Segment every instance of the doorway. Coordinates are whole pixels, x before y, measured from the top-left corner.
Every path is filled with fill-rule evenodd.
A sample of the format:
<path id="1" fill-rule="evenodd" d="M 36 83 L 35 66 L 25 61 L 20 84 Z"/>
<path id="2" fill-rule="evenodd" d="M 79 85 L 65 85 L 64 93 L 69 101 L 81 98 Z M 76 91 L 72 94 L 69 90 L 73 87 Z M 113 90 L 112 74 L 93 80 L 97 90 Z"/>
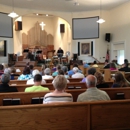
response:
<path id="1" fill-rule="evenodd" d="M 112 51 L 111 56 L 111 60 L 117 60 L 117 63 L 121 65 L 122 64 L 124 63 L 125 53 L 125 42 L 114 42 L 116 43 L 112 43 L 111 49 Z"/>

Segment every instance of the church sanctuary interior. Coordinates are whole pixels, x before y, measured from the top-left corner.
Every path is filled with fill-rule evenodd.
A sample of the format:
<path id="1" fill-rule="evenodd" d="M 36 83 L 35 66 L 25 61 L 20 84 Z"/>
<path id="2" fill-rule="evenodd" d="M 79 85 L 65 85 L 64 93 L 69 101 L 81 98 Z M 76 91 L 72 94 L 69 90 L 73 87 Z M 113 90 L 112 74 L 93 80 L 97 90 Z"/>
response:
<path id="1" fill-rule="evenodd" d="M 17 91 L 8 93 L 5 92 L 1 92 L 1 84 L 4 84 L 2 80 L 5 79 L 1 76 L 6 73 L 0 68 L 0 114 L 1 118 L 0 125 L 0 130 L 50 130 L 130 130 L 130 67 L 129 69 L 130 54 L 130 0 L 0 0 L 0 66 L 8 64 L 8 67 L 17 69 L 17 73 L 13 78 L 13 81 L 10 77 L 8 83 L 9 88 L 16 88 Z M 72 98 L 72 101 L 61 101 L 44 104 L 45 97 L 48 93 L 53 93 L 59 90 L 55 86 L 56 82 L 55 79 L 59 76 L 64 75 L 63 77 L 66 78 L 65 73 L 59 74 L 60 70 L 63 66 L 68 68 L 66 75 L 68 74 L 67 80 L 65 79 L 66 87 L 59 91 L 71 95 L 63 97 Z M 103 100 L 78 101 L 79 96 L 87 91 L 92 86 L 87 84 L 89 76 L 94 79 L 94 87 L 106 95 L 108 101 Z M 33 84 L 27 84 L 28 79 L 18 79 L 24 72 L 25 74 L 24 68 L 32 64 L 33 66 L 31 77 Z M 35 82 L 39 82 L 41 87 L 49 89 L 45 91 L 25 92 L 26 89 L 34 85 L 35 87 Z M 96 83 L 99 82 L 96 76 L 96 72 L 100 72 L 103 78 L 103 83 L 107 83 L 108 87 L 98 88 Z M 118 81 L 116 85 L 116 74 L 120 73 L 127 85 L 118 87 Z M 119 71 L 126 63 L 127 65 L 128 71 Z M 42 84 L 43 76 L 48 75 L 53 79 L 44 79 L 45 83 Z M 83 77 L 72 78 L 77 73 L 82 73 Z M 36 68 L 39 72 L 39 75 L 37 74 L 33 77 L 33 72 Z M 95 69 L 94 74 L 88 72 L 91 67 Z M 109 63 L 109 69 L 104 67 L 107 60 Z M 115 68 L 110 66 L 113 62 L 117 64 Z M 70 70 L 73 70 L 73 74 L 68 75 Z M 43 66 L 47 68 L 50 72 L 46 72 Z M 38 75 L 39 77 L 38 81 L 34 78 Z M 57 66 L 57 65 L 61 65 L 59 71 Z M 56 71 L 58 75 L 53 75 Z M 74 67 L 75 64 L 79 66 Z M 51 96 L 50 99 L 55 97 Z M 115 82 L 115 88 L 113 87 Z"/>

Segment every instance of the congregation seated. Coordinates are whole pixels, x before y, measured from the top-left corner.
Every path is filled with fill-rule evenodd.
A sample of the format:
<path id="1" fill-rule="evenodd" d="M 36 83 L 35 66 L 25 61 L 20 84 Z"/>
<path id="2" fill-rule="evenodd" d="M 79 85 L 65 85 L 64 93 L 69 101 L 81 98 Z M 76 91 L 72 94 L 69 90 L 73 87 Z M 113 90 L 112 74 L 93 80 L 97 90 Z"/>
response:
<path id="1" fill-rule="evenodd" d="M 26 66 L 23 71 L 23 75 L 22 73 L 18 78 L 18 80 L 27 80 L 33 78 L 29 67 L 27 66 Z"/>
<path id="2" fill-rule="evenodd" d="M 40 74 L 39 70 L 36 69 L 32 71 L 32 76 L 34 77 L 26 81 L 28 82 L 25 84 L 34 84 L 34 78 L 36 74 Z M 47 82 L 43 79 L 42 78 L 41 84 L 45 84 Z"/>
<path id="3" fill-rule="evenodd" d="M 72 78 L 84 78 L 84 75 L 81 73 L 80 73 L 78 68 L 76 67 L 73 68 L 74 75 L 73 73 Z"/>
<path id="4" fill-rule="evenodd" d="M 68 75 L 68 70 L 67 66 L 62 66 L 61 69 L 64 73 L 65 78 L 67 78 L 67 79 L 71 77 Z"/>
<path id="5" fill-rule="evenodd" d="M 1 76 L 0 92 L 18 92 L 17 88 L 15 87 L 9 87 L 9 84 L 8 84 L 10 80 L 10 74 L 7 73 L 3 74 Z"/>
<path id="6" fill-rule="evenodd" d="M 94 75 L 96 72 L 96 68 L 92 67 L 90 68 L 89 68 L 87 72 L 89 76 L 90 75 Z M 84 77 L 81 82 L 86 82 L 86 77 Z"/>
<path id="7" fill-rule="evenodd" d="M 66 85 L 67 87 L 67 82 L 66 78 L 62 75 L 59 75 L 55 77 L 53 85 L 55 89 L 53 92 L 49 93 L 47 93 L 44 97 L 43 103 L 45 104 L 50 103 L 58 103 L 69 102 L 73 102 L 73 98 L 71 94 L 66 92 L 65 91 Z"/>
<path id="8" fill-rule="evenodd" d="M 116 72 L 115 75 L 114 79 L 115 77 L 114 84 L 112 86 L 113 88 L 120 87 L 130 87 L 130 82 L 128 81 L 127 80 L 123 75 L 121 72 Z"/>
<path id="9" fill-rule="evenodd" d="M 43 77 L 39 74 L 36 74 L 34 77 L 34 85 L 30 87 L 27 87 L 25 90 L 25 92 L 32 92 L 45 91 L 49 91 L 49 89 L 45 87 L 41 86 L 42 78 Z"/>
<path id="10" fill-rule="evenodd" d="M 105 84 L 104 78 L 102 74 L 103 73 L 97 72 L 96 71 L 94 75 L 97 79 L 97 82 L 96 87 L 99 88 L 109 88 L 109 86 L 106 82 Z"/>
<path id="11" fill-rule="evenodd" d="M 51 74 L 51 69 L 50 68 L 46 68 L 44 71 L 44 75 L 41 77 L 44 79 L 53 79 L 53 76 Z"/>
<path id="12" fill-rule="evenodd" d="M 77 99 L 77 102 L 81 102 L 92 101 L 105 101 L 110 100 L 110 98 L 106 92 L 97 88 L 96 86 L 97 82 L 97 78 L 96 77 L 92 75 L 88 75 L 86 78 L 86 80 L 87 90 L 79 95 Z"/>
<path id="13" fill-rule="evenodd" d="M 95 62 L 94 60 L 92 67 L 98 67 L 96 60 Z"/>
<path id="14" fill-rule="evenodd" d="M 57 76 L 58 75 L 58 71 L 61 70 L 61 65 L 57 65 L 56 70 L 56 71 L 52 73 L 52 76 Z"/>
<path id="15" fill-rule="evenodd" d="M 73 64 L 73 66 L 72 70 L 70 70 L 68 71 L 68 75 L 71 77 L 74 73 L 73 68 L 76 67 L 80 70 L 78 70 L 81 74 L 82 72 L 78 66 L 78 64 Z"/>
<path id="16" fill-rule="evenodd" d="M 108 60 L 106 58 L 105 63 L 105 64 L 103 68 L 106 69 L 110 68 L 110 65 Z"/>

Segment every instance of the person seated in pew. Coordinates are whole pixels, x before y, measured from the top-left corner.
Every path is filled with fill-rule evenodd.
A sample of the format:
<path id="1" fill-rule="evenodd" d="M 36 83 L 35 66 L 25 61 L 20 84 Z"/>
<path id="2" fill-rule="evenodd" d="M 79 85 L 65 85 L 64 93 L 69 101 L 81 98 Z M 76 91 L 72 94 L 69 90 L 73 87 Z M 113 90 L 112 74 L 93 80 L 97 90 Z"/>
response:
<path id="1" fill-rule="evenodd" d="M 53 85 L 55 89 L 53 92 L 49 93 L 47 93 L 44 97 L 43 103 L 45 104 L 50 103 L 60 103 L 69 102 L 73 102 L 73 98 L 71 94 L 70 93 L 66 93 L 65 91 L 66 85 L 67 87 L 67 82 L 66 78 L 62 75 L 59 75 L 55 77 Z"/>
<path id="2" fill-rule="evenodd" d="M 85 68 L 89 68 L 91 66 L 86 62 L 88 61 L 83 61 L 83 67 Z"/>
<path id="3" fill-rule="evenodd" d="M 30 70 L 31 74 L 32 74 L 34 67 L 33 65 L 29 65 Z"/>
<path id="4" fill-rule="evenodd" d="M 98 67 L 96 60 L 95 62 L 94 60 L 92 67 Z"/>
<path id="5" fill-rule="evenodd" d="M 1 75 L 1 80 L 2 84 L 0 84 L 0 92 L 18 92 L 17 88 L 15 87 L 10 87 L 8 84 L 10 80 L 10 75 L 6 73 Z"/>
<path id="6" fill-rule="evenodd" d="M 74 75 L 73 73 L 72 78 L 84 78 L 84 75 L 80 73 L 78 68 L 76 67 L 74 67 L 73 69 Z"/>
<path id="7" fill-rule="evenodd" d="M 66 79 L 70 78 L 70 77 L 67 72 L 68 72 L 68 70 L 67 66 L 62 66 L 61 69 L 64 73 L 65 78 L 68 78 Z"/>
<path id="8" fill-rule="evenodd" d="M 94 75 L 96 72 L 96 68 L 95 67 L 91 67 L 92 68 L 89 68 L 87 73 L 89 74 L 87 75 Z M 87 77 L 83 78 L 81 82 L 86 82 L 86 78 Z"/>
<path id="9" fill-rule="evenodd" d="M 97 82 L 97 78 L 93 75 L 88 75 L 86 78 L 86 80 L 87 90 L 79 95 L 77 99 L 77 102 L 81 102 L 94 101 L 105 101 L 110 100 L 110 98 L 106 92 L 97 88 L 96 86 Z"/>
<path id="10" fill-rule="evenodd" d="M 1 63 L 0 65 L 0 74 L 1 76 L 4 72 L 4 67 Z"/>
<path id="11" fill-rule="evenodd" d="M 34 84 L 34 78 L 36 74 L 40 74 L 39 70 L 35 69 L 34 71 L 33 69 L 32 76 L 34 77 L 26 81 L 28 82 L 25 84 Z M 41 84 L 45 84 L 47 82 L 43 79 L 42 78 Z"/>
<path id="12" fill-rule="evenodd" d="M 16 69 L 13 67 L 11 67 L 11 80 L 12 80 L 16 79 L 13 77 L 18 76 L 20 75 L 16 73 Z"/>
<path id="13" fill-rule="evenodd" d="M 58 75 L 58 71 L 61 70 L 61 65 L 57 65 L 56 70 L 53 74 L 52 72 L 52 76 L 57 76 Z"/>
<path id="14" fill-rule="evenodd" d="M 75 63 L 74 65 L 73 63 L 73 67 L 71 71 L 70 69 L 68 72 L 68 75 L 71 77 L 74 73 L 73 68 L 76 67 L 78 68 L 80 73 L 82 73 L 82 72 L 78 66 L 79 65 Z"/>
<path id="15" fill-rule="evenodd" d="M 99 88 L 109 88 L 109 86 L 106 82 L 105 84 L 104 78 L 102 74 L 103 73 L 97 72 L 96 71 L 94 75 L 97 79 L 97 82 L 96 87 Z"/>
<path id="16" fill-rule="evenodd" d="M 36 74 L 34 77 L 34 85 L 31 87 L 27 87 L 25 90 L 25 92 L 33 92 L 44 91 L 48 91 L 50 90 L 46 87 L 41 86 L 42 78 L 43 77 L 39 74 Z"/>
<path id="17" fill-rule="evenodd" d="M 67 83 L 71 82 L 65 77 L 63 70 L 59 70 L 58 73 L 58 75 L 62 75 L 67 79 Z M 54 80 L 51 82 L 54 83 Z"/>
<path id="18" fill-rule="evenodd" d="M 111 62 L 110 65 L 110 70 L 113 71 L 118 71 L 117 65 L 113 62 Z"/>
<path id="19" fill-rule="evenodd" d="M 44 75 L 41 77 L 44 79 L 53 79 L 53 76 L 51 74 L 51 69 L 50 68 L 46 68 L 44 71 Z"/>
<path id="20" fill-rule="evenodd" d="M 130 68 L 128 67 L 129 65 L 129 63 L 125 62 L 122 68 L 118 69 L 120 71 L 130 72 Z"/>
<path id="21" fill-rule="evenodd" d="M 115 75 L 114 79 L 115 79 L 113 84 L 112 87 L 112 88 L 121 87 L 130 87 L 130 82 L 128 81 L 127 80 L 123 75 L 121 72 L 116 72 Z"/>
<path id="22" fill-rule="evenodd" d="M 108 60 L 106 58 L 105 62 L 104 69 L 106 69 L 110 68 L 110 65 Z"/>
<path id="23" fill-rule="evenodd" d="M 23 71 L 23 75 L 22 73 L 18 78 L 18 80 L 27 80 L 33 78 L 29 67 L 27 66 L 26 66 Z"/>

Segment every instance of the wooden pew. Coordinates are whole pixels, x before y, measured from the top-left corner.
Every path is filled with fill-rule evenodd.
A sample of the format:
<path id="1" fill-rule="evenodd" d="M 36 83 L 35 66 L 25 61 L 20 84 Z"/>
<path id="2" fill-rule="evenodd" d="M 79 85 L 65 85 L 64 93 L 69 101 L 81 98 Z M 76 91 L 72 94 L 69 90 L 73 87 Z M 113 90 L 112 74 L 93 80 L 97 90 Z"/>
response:
<path id="1" fill-rule="evenodd" d="M 12 106 L 6 106 L 0 107 L 0 114 L 2 118 L 0 125 L 1 130 L 35 130 L 60 130 L 87 130 L 87 128 L 89 124 L 87 124 L 88 122 L 89 117 L 88 114 L 88 104 L 86 103 L 65 103 L 61 104 L 54 104 L 56 105 L 51 104 L 43 105 L 45 104 L 39 105 L 32 105 Z"/>
<path id="2" fill-rule="evenodd" d="M 129 113 L 130 107 L 130 100 L 121 100 L 117 101 L 113 101 L 101 102 L 96 102 L 90 103 L 90 115 L 91 113 L 90 120 L 90 129 L 93 130 L 130 130 L 130 125 L 129 121 L 130 117 L 130 111 Z"/>
<path id="3" fill-rule="evenodd" d="M 0 106 L 4 105 L 3 104 L 3 99 L 15 99 L 20 98 L 20 104 L 23 105 L 31 104 L 31 99 L 37 97 L 44 97 L 45 94 L 51 92 L 52 90 L 51 91 L 39 92 L 19 92 L 5 93 L 0 93 Z M 78 90 L 77 89 L 74 89 L 70 90 L 66 90 L 66 92 L 71 93 L 73 97 L 73 101 L 76 102 L 77 100 L 78 95 L 86 91 L 86 89 L 82 89 Z"/>
<path id="4" fill-rule="evenodd" d="M 1 106 L 0 109 L 0 114 L 2 118 L 0 122 L 0 128 L 6 130 L 10 130 L 14 129 L 19 130 L 23 129 L 24 130 L 28 130 L 32 129 L 39 130 L 43 129 L 48 130 L 78 130 L 129 130 L 130 128 L 130 122 L 129 124 L 130 116 L 130 100 L 120 100 L 118 101 L 103 101 L 97 102 L 69 103 L 53 104 L 29 105 L 9 106 Z"/>
<path id="5" fill-rule="evenodd" d="M 6 93 L 0 93 L 0 107 L 2 104 L 3 99 L 8 98 L 12 98 L 12 99 L 16 98 L 20 98 L 21 99 L 21 103 L 22 105 L 27 104 L 31 104 L 31 99 L 35 97 L 44 97 L 45 94 L 49 92 L 48 91 L 46 92 L 22 92 Z M 130 87 L 126 87 L 128 88 L 108 88 L 100 89 L 106 91 L 109 96 L 111 99 L 112 100 L 117 100 L 117 98 L 116 94 L 119 93 L 124 93 L 125 100 L 126 99 L 130 99 Z M 76 102 L 77 100 L 78 95 L 86 91 L 86 89 L 66 89 L 66 92 L 71 93 L 73 97 L 73 101 Z"/>
<path id="6" fill-rule="evenodd" d="M 71 83 L 67 83 L 67 85 L 66 89 L 86 89 L 87 87 L 86 88 L 86 83 L 76 82 L 69 82 Z M 32 86 L 34 85 L 19 84 L 17 85 L 10 85 L 10 87 L 14 87 L 15 86 L 18 90 L 20 92 L 24 92 L 25 88 Z M 48 84 L 43 84 L 41 85 L 50 89 L 48 90 L 54 90 L 53 84 L 52 83 L 46 83 Z"/>
<path id="7" fill-rule="evenodd" d="M 10 80 L 9 84 L 11 85 L 12 84 L 26 84 L 27 80 Z M 67 79 L 71 82 L 78 82 L 82 81 L 82 78 L 74 78 L 76 79 L 72 78 Z M 52 83 L 53 79 L 45 79 L 46 83 Z"/>

